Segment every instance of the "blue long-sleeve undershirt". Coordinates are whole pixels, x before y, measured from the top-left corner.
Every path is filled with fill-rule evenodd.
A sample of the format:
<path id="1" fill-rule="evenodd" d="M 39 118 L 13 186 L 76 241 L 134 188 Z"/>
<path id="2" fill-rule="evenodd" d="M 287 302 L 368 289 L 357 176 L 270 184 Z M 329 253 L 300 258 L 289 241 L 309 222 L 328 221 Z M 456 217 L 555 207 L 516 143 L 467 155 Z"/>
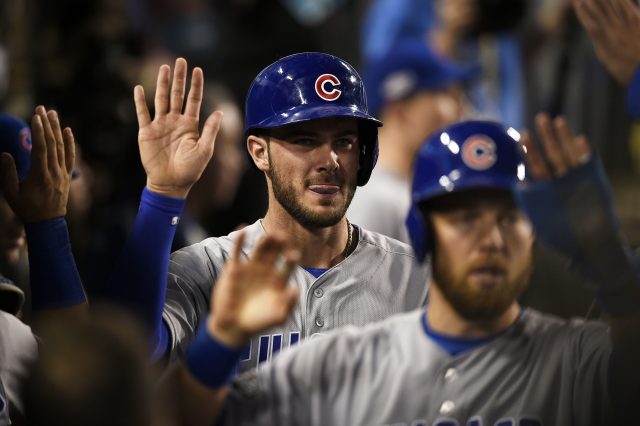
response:
<path id="1" fill-rule="evenodd" d="M 32 296 L 32 306 L 34 310 L 65 308 L 86 302 L 86 297 L 72 252 L 67 225 L 64 217 L 57 217 L 43 221 L 25 224 L 25 232 L 28 245 L 30 280 Z"/>
<path id="2" fill-rule="evenodd" d="M 162 315 L 166 292 L 166 285 L 171 247 L 178 223 L 185 204 L 186 200 L 163 196 L 152 192 L 145 188 L 142 193 L 140 207 L 126 243 L 113 271 L 107 292 L 113 301 L 130 310 L 142 321 L 153 334 L 153 357 L 157 359 L 167 352 L 169 341 L 169 330 L 162 320 Z"/>

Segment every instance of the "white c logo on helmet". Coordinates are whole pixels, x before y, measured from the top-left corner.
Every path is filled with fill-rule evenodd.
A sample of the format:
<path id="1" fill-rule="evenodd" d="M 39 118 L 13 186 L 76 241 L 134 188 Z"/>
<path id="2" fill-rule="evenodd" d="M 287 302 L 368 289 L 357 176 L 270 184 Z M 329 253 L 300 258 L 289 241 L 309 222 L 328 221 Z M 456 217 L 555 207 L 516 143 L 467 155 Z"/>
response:
<path id="1" fill-rule="evenodd" d="M 461 156 L 464 163 L 472 169 L 480 171 L 486 170 L 493 166 L 497 160 L 496 146 L 494 141 L 483 135 L 475 135 L 468 138 L 462 145 Z"/>
<path id="2" fill-rule="evenodd" d="M 315 86 L 315 90 L 319 97 L 327 101 L 334 101 L 338 99 L 341 94 L 341 90 L 336 89 L 335 87 L 341 84 L 338 78 L 331 74 L 322 74 L 316 79 Z M 325 86 L 329 83 L 333 88 L 329 91 L 328 91 Z"/>

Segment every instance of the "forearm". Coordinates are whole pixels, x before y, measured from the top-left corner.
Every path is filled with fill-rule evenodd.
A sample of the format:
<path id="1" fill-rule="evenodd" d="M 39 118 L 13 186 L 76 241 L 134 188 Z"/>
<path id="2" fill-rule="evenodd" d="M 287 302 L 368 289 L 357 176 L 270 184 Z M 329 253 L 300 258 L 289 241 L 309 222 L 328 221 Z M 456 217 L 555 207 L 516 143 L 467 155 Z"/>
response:
<path id="1" fill-rule="evenodd" d="M 142 195 L 140 207 L 132 229 L 110 279 L 108 295 L 116 302 L 130 310 L 142 320 L 144 324 L 153 334 L 153 342 L 155 346 L 166 331 L 162 323 L 162 314 L 166 291 L 166 285 L 171 244 L 186 200 L 166 197 L 153 193 L 145 188 Z"/>
<path id="2" fill-rule="evenodd" d="M 640 271 L 638 260 L 634 256 L 627 242 L 621 234 L 604 171 L 598 159 L 594 157 L 588 162 L 560 178 L 535 184 L 516 192 L 521 204 L 534 224 L 538 238 L 571 259 L 573 267 L 583 274 L 594 291 L 601 306 L 611 316 L 625 316 L 638 309 L 633 297 L 639 286 Z"/>
<path id="3" fill-rule="evenodd" d="M 28 244 L 30 279 L 32 295 L 32 305 L 34 312 L 42 313 L 46 312 L 53 313 L 63 309 L 69 312 L 83 312 L 86 307 L 87 300 L 72 252 L 66 221 L 63 217 L 57 217 L 49 220 L 25 224 L 25 230 Z"/>

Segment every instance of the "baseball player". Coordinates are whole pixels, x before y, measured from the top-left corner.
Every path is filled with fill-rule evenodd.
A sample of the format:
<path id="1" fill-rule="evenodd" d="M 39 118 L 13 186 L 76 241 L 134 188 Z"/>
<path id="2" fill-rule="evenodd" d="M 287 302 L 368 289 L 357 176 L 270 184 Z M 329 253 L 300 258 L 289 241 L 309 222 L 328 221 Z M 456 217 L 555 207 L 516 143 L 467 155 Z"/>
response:
<path id="1" fill-rule="evenodd" d="M 186 424 L 208 424 L 223 409 L 224 424 L 377 425 L 529 425 L 597 425 L 632 424 L 613 417 L 622 413 L 622 403 L 637 403 L 639 393 L 638 348 L 638 266 L 618 234 L 601 165 L 582 138 L 573 138 L 564 119 L 552 123 L 544 116 L 538 122 L 546 155 L 541 152 L 528 134 L 523 135 L 531 181 L 520 188 L 526 175 L 518 133 L 494 122 L 470 121 L 449 126 L 430 138 L 418 155 L 413 182 L 413 202 L 407 224 L 418 259 L 433 257 L 433 276 L 428 307 L 361 328 L 351 327 L 308 342 L 255 371 L 240 376 L 229 386 L 224 386 L 247 337 L 283 319 L 292 297 L 286 278 L 296 258 L 288 254 L 288 240 L 271 236 L 259 244 L 249 261 L 242 259 L 240 242 L 214 289 L 211 314 L 200 329 L 187 354 L 188 374 L 183 375 L 183 384 L 192 397 L 183 413 Z M 514 199 L 519 198 L 543 239 L 571 256 L 592 284 L 603 308 L 611 315 L 608 328 L 606 323 L 564 320 L 520 306 L 516 300 L 531 274 L 533 227 Z M 263 311 L 254 307 L 279 302 L 282 310 Z M 279 268 L 278 256 L 288 259 Z M 585 214 L 583 202 L 588 202 L 589 214 Z"/>
<path id="2" fill-rule="evenodd" d="M 266 216 L 244 229 L 242 256 L 248 256 L 259 239 L 276 231 L 283 232 L 300 254 L 299 265 L 291 274 L 290 284 L 299 289 L 296 306 L 285 323 L 266 330 L 252 339 L 240 359 L 240 370 L 251 369 L 301 340 L 347 324 L 361 325 L 422 306 L 426 301 L 425 270 L 418 265 L 409 246 L 349 223 L 344 216 L 357 185 L 365 185 L 377 159 L 377 129 L 382 123 L 369 115 L 362 80 L 352 66 L 337 57 L 320 53 L 302 53 L 285 57 L 268 66 L 257 75 L 248 92 L 245 108 L 245 131 L 248 151 L 254 164 L 266 177 L 269 201 Z M 141 86 L 135 87 L 135 100 L 139 124 L 139 146 L 147 180 L 136 222 L 112 280 L 113 297 L 140 314 L 155 335 L 155 355 L 180 355 L 209 310 L 211 290 L 240 235 L 237 231 L 225 237 L 210 238 L 172 254 L 168 263 L 170 240 L 189 189 L 197 179 L 213 151 L 213 141 L 220 122 L 220 113 L 214 113 L 207 119 L 201 137 L 198 131 L 198 117 L 203 81 L 202 72 L 198 67 L 193 71 L 191 88 L 182 113 L 187 65 L 185 59 L 177 59 L 171 85 L 168 65 L 160 68 L 155 99 L 155 118 L 151 119 Z M 259 310 L 270 311 L 271 305 L 264 305 Z"/>
<path id="3" fill-rule="evenodd" d="M 25 227 L 28 249 L 33 310 L 38 312 L 40 320 L 49 320 L 66 316 L 85 315 L 86 299 L 72 255 L 66 223 L 64 218 L 74 159 L 74 139 L 70 129 L 61 127 L 57 113 L 38 106 L 31 122 L 31 130 L 22 120 L 7 114 L 0 114 L 1 143 L 0 185 L 7 204 Z M 18 383 L 26 373 L 27 366 L 37 355 L 37 342 L 30 328 L 8 313 L 0 312 L 0 425 L 10 424 L 9 413 L 14 419 L 24 411 Z"/>
<path id="4" fill-rule="evenodd" d="M 473 78 L 477 70 L 460 67 L 436 53 L 421 39 L 401 41 L 380 58 L 366 65 L 363 77 L 367 90 L 370 110 L 383 120 L 384 124 L 379 133 L 380 155 L 368 185 L 358 190 L 347 212 L 348 219 L 369 229 L 408 243 L 409 239 L 404 223 L 407 211 L 411 203 L 411 176 L 414 159 L 425 138 L 438 129 L 461 119 L 466 103 L 462 84 Z"/>

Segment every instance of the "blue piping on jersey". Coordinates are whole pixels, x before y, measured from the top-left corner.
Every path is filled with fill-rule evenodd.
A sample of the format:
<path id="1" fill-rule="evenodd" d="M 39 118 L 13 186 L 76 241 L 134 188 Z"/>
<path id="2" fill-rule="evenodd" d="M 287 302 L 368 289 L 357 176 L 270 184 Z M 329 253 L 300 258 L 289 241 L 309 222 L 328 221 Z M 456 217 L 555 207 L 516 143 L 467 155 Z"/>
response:
<path id="1" fill-rule="evenodd" d="M 429 327 L 427 319 L 427 309 L 421 317 L 422 325 L 426 335 L 452 356 L 455 356 L 464 352 L 470 351 L 503 335 L 506 331 L 510 329 L 513 324 L 498 333 L 482 338 L 469 338 L 447 335 L 436 332 Z M 525 308 L 521 308 L 519 315 L 515 322 L 523 315 Z"/>

